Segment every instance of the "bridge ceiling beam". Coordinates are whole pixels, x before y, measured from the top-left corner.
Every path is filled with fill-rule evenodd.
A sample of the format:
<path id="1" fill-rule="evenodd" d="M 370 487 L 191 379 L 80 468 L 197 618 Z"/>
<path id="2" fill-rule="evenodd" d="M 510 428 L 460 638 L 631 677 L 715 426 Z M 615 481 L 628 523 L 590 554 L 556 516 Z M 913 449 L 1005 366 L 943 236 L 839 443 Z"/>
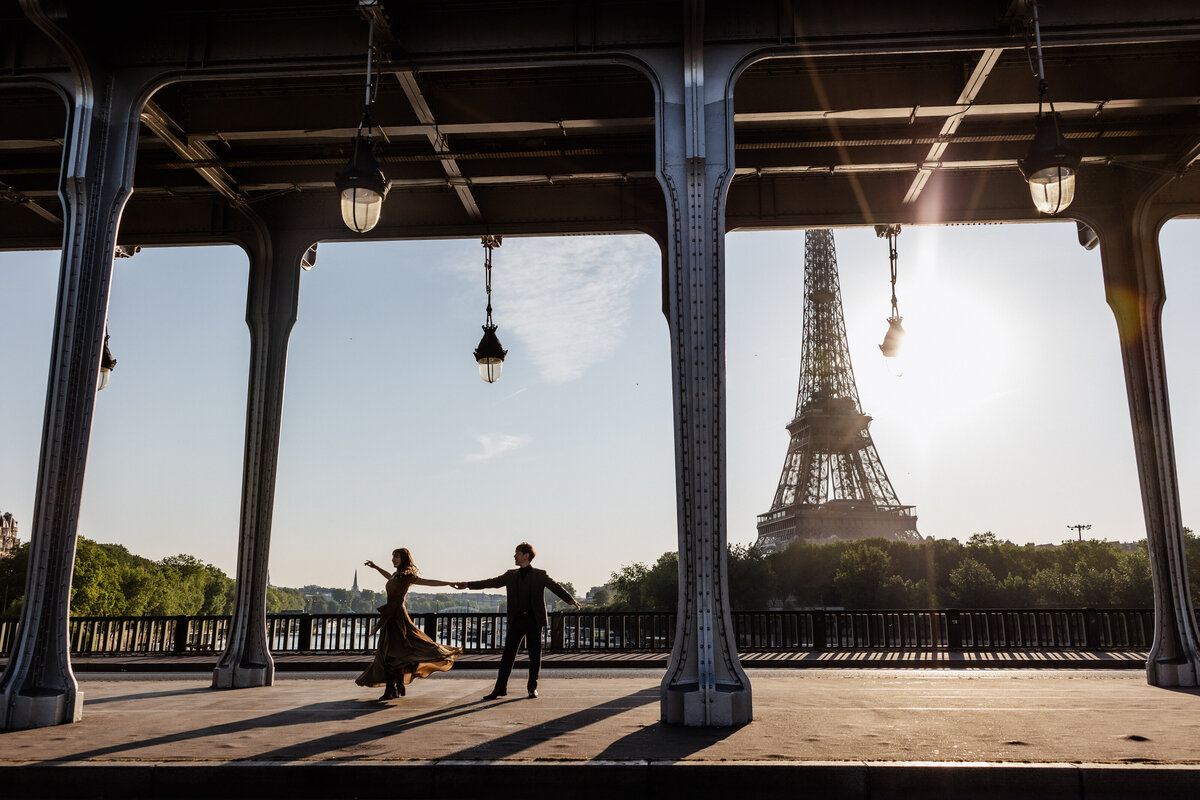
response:
<path id="1" fill-rule="evenodd" d="M 735 176 L 729 205 L 730 227 L 813 226 L 834 219 L 853 225 L 907 219 L 935 222 L 1034 218 L 1015 168 L 1030 140 L 1037 97 L 1019 22 L 1022 3 L 861 3 L 853 16 L 831 5 L 750 0 L 706 3 L 705 46 L 745 51 L 748 64 L 734 87 Z M 457 231 L 537 229 L 528 208 L 547 214 L 541 232 L 639 228 L 666 216 L 645 206 L 655 191 L 654 87 L 637 63 L 682 45 L 678 9 L 673 4 L 567 3 L 533 7 L 520 3 L 384 2 L 372 12 L 382 78 L 374 111 L 380 162 L 393 184 L 376 237 Z M 133 196 L 120 238 L 203 242 L 223 235 L 210 210 L 215 203 L 263 202 L 282 193 L 304 193 L 321 230 L 337 231 L 334 173 L 345 163 L 361 110 L 367 29 L 355 3 L 181 0 L 148 14 L 140 7 L 63 0 L 64 12 L 102 42 L 121 42 L 100 51 L 116 68 L 160 70 L 164 82 L 144 114 Z M 1200 130 L 1200 7 L 1170 0 L 1145 7 L 1114 1 L 1046 4 L 1041 11 L 1050 92 L 1067 136 L 1084 154 L 1083 197 L 1089 176 L 1105 170 L 1170 169 Z M 65 70 L 65 61 L 11 0 L 0 2 L 0 247 L 59 244 L 57 186 L 65 115 L 58 95 L 29 82 Z M 634 187 L 638 211 L 612 210 L 616 184 Z M 411 222 L 391 224 L 394 208 L 413 215 Z M 979 186 L 1007 188 L 980 201 Z M 601 186 L 597 202 L 582 188 Z"/>

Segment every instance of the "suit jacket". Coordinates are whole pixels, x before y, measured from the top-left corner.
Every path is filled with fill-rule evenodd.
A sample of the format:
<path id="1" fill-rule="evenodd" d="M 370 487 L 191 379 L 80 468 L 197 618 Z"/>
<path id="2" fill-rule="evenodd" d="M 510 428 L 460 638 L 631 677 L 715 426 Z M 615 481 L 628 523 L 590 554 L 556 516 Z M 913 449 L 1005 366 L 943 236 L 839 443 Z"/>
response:
<path id="1" fill-rule="evenodd" d="M 528 599 L 528 603 L 540 625 L 545 626 L 549 623 L 544 597 L 544 590 L 548 589 L 566 602 L 571 603 L 575 600 L 566 590 L 549 576 L 546 571 L 530 567 L 527 577 L 522 581 L 519 576 L 520 568 L 514 568 L 492 579 L 468 582 L 468 588 L 477 589 L 505 587 L 507 596 L 507 616 L 510 621 L 517 616 L 517 610 L 523 592 Z"/>

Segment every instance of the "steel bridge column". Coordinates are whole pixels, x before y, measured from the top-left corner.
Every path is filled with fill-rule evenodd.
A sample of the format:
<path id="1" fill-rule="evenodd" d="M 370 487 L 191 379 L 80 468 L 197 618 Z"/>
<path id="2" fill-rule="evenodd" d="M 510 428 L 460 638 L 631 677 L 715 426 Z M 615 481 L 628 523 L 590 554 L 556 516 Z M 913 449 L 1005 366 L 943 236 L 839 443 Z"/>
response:
<path id="1" fill-rule="evenodd" d="M 670 663 L 661 685 L 661 717 L 664 722 L 696 726 L 740 725 L 752 720 L 751 686 L 738 660 L 728 604 L 726 548 L 724 257 L 724 205 L 733 169 L 732 84 L 737 58 L 703 52 L 703 3 L 688 4 L 683 58 L 658 68 L 659 91 L 657 112 L 658 174 L 666 196 L 669 224 L 666 249 L 667 295 L 664 302 L 671 333 L 677 476 L 677 501 L 680 581 L 676 638 Z"/>
<path id="2" fill-rule="evenodd" d="M 27 14 L 62 47 L 72 65 L 71 76 L 60 78 L 68 113 L 59 190 L 64 209 L 63 249 L 30 546 L 30 558 L 18 635 L 0 686 L 0 729 L 40 727 L 80 721 L 84 695 L 79 690 L 70 665 L 68 619 L 79 513 L 105 328 L 117 230 L 122 211 L 131 189 L 144 75 L 110 72 L 95 61 L 35 2 L 24 3 Z"/>
<path id="3" fill-rule="evenodd" d="M 213 672 L 213 688 L 243 688 L 272 685 L 274 668 L 267 635 L 266 610 L 270 541 L 283 405 L 288 340 L 298 313 L 301 260 L 311 243 L 310 235 L 287 230 L 279 221 L 286 215 L 245 211 L 253 221 L 258 237 L 245 245 L 250 259 L 247 314 L 251 343 L 245 444 L 235 600 L 228 644 Z"/>
<path id="4" fill-rule="evenodd" d="M 1146 523 L 1155 605 L 1155 638 L 1147 660 L 1147 681 L 1153 686 L 1196 686 L 1200 681 L 1200 639 L 1190 595 L 1170 414 L 1160 314 L 1165 300 L 1158 235 L 1166 217 L 1152 213 L 1150 201 L 1155 187 L 1148 188 L 1130 211 L 1119 206 L 1091 223 L 1099 235 L 1107 301 L 1116 317 L 1125 376 Z"/>

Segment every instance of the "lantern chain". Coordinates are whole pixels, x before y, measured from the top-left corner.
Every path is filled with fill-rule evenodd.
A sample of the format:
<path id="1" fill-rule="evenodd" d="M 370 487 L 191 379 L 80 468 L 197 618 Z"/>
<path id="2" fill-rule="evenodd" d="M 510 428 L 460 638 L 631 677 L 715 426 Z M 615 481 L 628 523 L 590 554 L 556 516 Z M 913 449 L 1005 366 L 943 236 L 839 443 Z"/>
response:
<path id="1" fill-rule="evenodd" d="M 898 302 L 896 294 L 897 270 L 897 263 L 898 257 L 896 241 L 900 229 L 899 225 L 889 225 L 886 233 L 889 249 L 890 274 L 891 290 L 891 316 L 897 320 L 901 319 L 898 309 Z"/>
<path id="2" fill-rule="evenodd" d="M 487 298 L 486 313 L 486 325 L 490 327 L 493 326 L 491 297 L 492 291 L 491 281 L 492 269 L 492 255 L 494 248 L 499 247 L 502 240 L 500 236 L 494 236 L 489 234 L 482 237 L 482 243 L 485 250 L 485 285 Z"/>

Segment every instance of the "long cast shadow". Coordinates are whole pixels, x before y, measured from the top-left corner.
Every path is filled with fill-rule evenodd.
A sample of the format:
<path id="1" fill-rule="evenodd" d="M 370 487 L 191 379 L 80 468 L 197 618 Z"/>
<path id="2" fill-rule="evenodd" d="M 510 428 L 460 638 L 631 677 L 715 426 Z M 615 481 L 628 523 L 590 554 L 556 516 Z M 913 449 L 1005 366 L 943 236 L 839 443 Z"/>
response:
<path id="1" fill-rule="evenodd" d="M 597 705 L 478 744 L 440 757 L 455 760 L 494 760 L 514 755 L 551 739 L 651 702 L 658 702 L 658 689 L 646 689 L 618 698 L 608 699 Z M 481 700 L 462 704 L 388 722 L 370 728 L 333 734 L 249 757 L 244 760 L 293 760 L 311 758 L 353 746 L 365 744 L 385 736 L 398 734 L 479 711 L 481 707 L 494 708 L 497 704 L 483 705 Z"/>
<path id="2" fill-rule="evenodd" d="M 646 759 L 648 753 L 652 753 L 654 760 L 674 761 L 683 759 L 726 739 L 741 728 L 693 728 L 657 722 L 613 742 L 594 758 L 598 760 L 615 760 Z"/>
<path id="3" fill-rule="evenodd" d="M 52 760 L 61 761 L 92 759 L 149 747 L 269 728 L 278 728 L 312 723 L 312 714 L 331 713 L 334 719 L 347 720 L 387 710 L 386 706 L 354 700 L 345 700 L 311 704 L 263 716 L 173 733 L 148 739 L 141 739 L 61 756 Z"/>
<path id="4" fill-rule="evenodd" d="M 180 689 L 121 695 L 92 699 L 87 698 L 85 693 L 85 711 L 88 706 L 114 702 L 118 702 L 194 694 L 212 692 L 209 686 Z"/>
<path id="5" fill-rule="evenodd" d="M 623 697 L 607 699 L 600 704 L 553 719 L 450 754 L 444 758 L 453 760 L 489 760 L 509 757 L 561 735 L 599 722 L 630 710 L 659 701 L 658 687 L 639 690 Z"/>
<path id="6" fill-rule="evenodd" d="M 347 748 L 370 743 L 384 737 L 416 729 L 427 725 L 449 721 L 481 710 L 483 701 L 475 700 L 468 702 L 386 722 L 369 728 L 336 733 L 307 741 L 283 746 L 274 750 L 239 759 L 246 761 L 271 760 L 298 760 L 312 758 Z"/>

